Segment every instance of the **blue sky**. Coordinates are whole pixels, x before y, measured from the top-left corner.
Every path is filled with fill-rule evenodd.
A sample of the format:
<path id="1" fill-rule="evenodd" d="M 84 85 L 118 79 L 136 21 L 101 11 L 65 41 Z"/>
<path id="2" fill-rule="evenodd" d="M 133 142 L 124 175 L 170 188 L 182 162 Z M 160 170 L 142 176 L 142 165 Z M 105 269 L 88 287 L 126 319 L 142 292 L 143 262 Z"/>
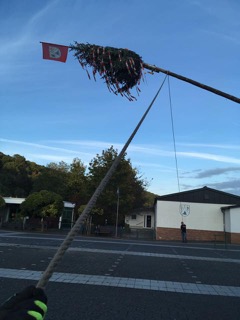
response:
<path id="1" fill-rule="evenodd" d="M 125 98 L 111 94 L 101 79 L 90 80 L 70 51 L 66 63 L 43 60 L 40 41 L 66 45 L 76 42 L 130 49 L 139 54 L 145 62 L 179 74 L 239 97 L 240 61 L 240 2 L 236 0 L 117 0 L 90 0 L 86 1 L 78 0 L 0 0 L 0 32 L 1 36 L 0 59 L 0 102 L 1 108 L 0 151 L 8 155 L 21 154 L 28 160 L 44 165 L 49 163 L 64 161 L 70 164 L 74 158 L 79 157 L 87 166 L 91 159 L 112 145 L 120 151 L 150 103 L 164 78 L 163 74 L 150 74 L 145 69 L 145 80 L 140 85 L 141 93 L 136 102 L 130 102 Z M 240 195 L 240 105 L 177 79 L 169 78 L 165 83 L 156 102 L 127 151 L 127 155 L 131 160 L 132 164 L 149 183 L 149 191 L 160 195 L 197 188 L 205 186 Z M 169 87 L 171 96 L 179 180 L 178 186 L 170 108 Z M 136 96 L 135 88 L 132 93 Z"/>

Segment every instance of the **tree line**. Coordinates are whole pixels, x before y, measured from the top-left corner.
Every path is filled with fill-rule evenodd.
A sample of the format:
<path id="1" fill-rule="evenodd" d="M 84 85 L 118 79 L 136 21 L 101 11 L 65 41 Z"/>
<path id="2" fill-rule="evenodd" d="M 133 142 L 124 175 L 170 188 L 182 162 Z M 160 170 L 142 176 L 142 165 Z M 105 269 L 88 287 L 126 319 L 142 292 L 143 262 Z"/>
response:
<path id="1" fill-rule="evenodd" d="M 27 199 L 22 205 L 21 210 L 23 215 L 39 217 L 51 216 L 55 216 L 61 211 L 61 204 L 63 200 L 75 203 L 75 219 L 79 215 L 89 200 L 117 156 L 119 152 L 112 147 L 95 156 L 87 166 L 78 158 L 74 158 L 70 165 L 63 161 L 56 163 L 52 162 L 45 166 L 39 165 L 34 162 L 28 161 L 22 156 L 18 154 L 11 156 L 0 153 L 0 195 L 3 197 L 21 197 Z M 119 223 L 123 223 L 125 215 L 130 213 L 133 209 L 152 206 L 154 201 L 155 195 L 146 191 L 149 183 L 142 176 L 137 169 L 132 166 L 131 161 L 125 153 L 116 171 L 103 192 L 99 197 L 93 211 L 95 223 L 103 224 L 107 219 L 110 224 L 114 224 L 116 212 L 117 194 L 119 190 Z"/>

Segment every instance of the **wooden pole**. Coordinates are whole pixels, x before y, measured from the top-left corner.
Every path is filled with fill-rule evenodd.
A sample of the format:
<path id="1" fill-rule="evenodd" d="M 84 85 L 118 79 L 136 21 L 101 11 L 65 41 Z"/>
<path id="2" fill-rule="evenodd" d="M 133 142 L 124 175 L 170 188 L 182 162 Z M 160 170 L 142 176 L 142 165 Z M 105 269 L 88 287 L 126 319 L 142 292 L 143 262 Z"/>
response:
<path id="1" fill-rule="evenodd" d="M 238 98 L 236 97 L 221 91 L 206 85 L 200 83 L 196 81 L 180 75 L 163 69 L 155 66 L 156 65 L 152 65 L 145 63 L 143 63 L 144 68 L 158 73 L 163 73 L 181 80 L 187 82 L 191 84 L 218 95 L 235 102 L 238 103 L 240 103 L 240 98 Z"/>

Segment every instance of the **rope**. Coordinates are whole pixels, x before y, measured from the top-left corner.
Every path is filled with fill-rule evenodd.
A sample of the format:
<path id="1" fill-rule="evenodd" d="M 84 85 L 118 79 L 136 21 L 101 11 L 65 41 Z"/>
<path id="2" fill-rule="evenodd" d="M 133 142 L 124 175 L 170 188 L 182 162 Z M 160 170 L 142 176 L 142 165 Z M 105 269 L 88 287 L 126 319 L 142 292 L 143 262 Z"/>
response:
<path id="1" fill-rule="evenodd" d="M 136 127 L 119 154 L 115 159 L 105 176 L 102 180 L 89 201 L 82 214 L 80 215 L 75 224 L 66 237 L 47 267 L 37 284 L 37 287 L 45 288 L 54 271 L 61 260 L 64 254 L 71 244 L 73 240 L 79 231 L 81 226 L 85 220 L 89 215 L 97 200 L 99 196 L 102 192 L 106 186 L 112 176 L 125 153 L 129 145 L 149 112 L 157 97 L 162 88 L 167 76 L 166 76 L 148 108 L 144 114 Z"/>
<path id="2" fill-rule="evenodd" d="M 172 133 L 173 139 L 174 151 L 175 161 L 176 173 L 177 177 L 178 191 L 180 194 L 180 185 L 179 174 L 178 163 L 177 156 L 176 145 L 175 132 L 174 128 L 173 111 L 172 104 L 171 93 L 170 86 L 169 75 L 168 78 L 168 83 L 169 101 L 170 108 L 171 120 Z M 180 209 L 181 207 L 181 200 L 180 202 Z M 182 220 L 183 222 L 183 218 L 182 216 Z"/>
<path id="3" fill-rule="evenodd" d="M 177 178 L 178 188 L 178 192 L 180 192 L 180 186 L 179 175 L 178 164 L 176 148 L 176 144 L 175 133 L 174 126 L 173 113 L 172 106 L 171 93 L 170 86 L 169 75 L 168 77 L 168 83 L 169 99 L 170 110 L 171 118 L 171 124 L 172 130 L 173 142 L 174 148 L 175 162 Z"/>

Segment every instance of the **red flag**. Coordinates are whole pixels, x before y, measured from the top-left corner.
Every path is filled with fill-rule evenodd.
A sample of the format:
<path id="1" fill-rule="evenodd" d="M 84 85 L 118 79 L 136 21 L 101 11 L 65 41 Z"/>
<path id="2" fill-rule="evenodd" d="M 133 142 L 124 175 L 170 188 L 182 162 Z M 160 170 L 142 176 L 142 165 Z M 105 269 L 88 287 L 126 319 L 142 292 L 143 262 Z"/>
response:
<path id="1" fill-rule="evenodd" d="M 43 57 L 43 59 L 53 60 L 61 62 L 66 62 L 68 53 L 68 46 L 59 45 L 55 44 L 46 43 L 42 43 Z"/>

